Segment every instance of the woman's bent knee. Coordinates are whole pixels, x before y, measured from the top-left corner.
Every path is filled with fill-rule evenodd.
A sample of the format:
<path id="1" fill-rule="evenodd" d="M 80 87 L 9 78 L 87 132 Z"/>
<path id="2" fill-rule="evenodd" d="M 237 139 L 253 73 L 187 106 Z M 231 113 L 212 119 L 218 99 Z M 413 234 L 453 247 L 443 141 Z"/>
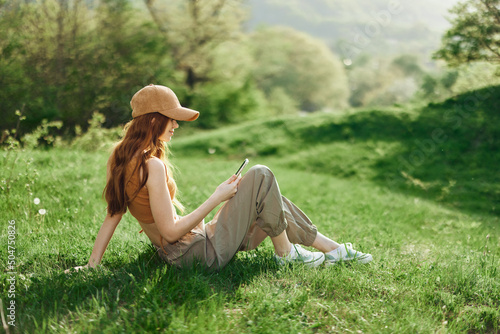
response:
<path id="1" fill-rule="evenodd" d="M 261 184 L 272 184 L 276 182 L 275 177 L 271 170 L 267 166 L 261 165 L 255 165 L 248 170 L 245 174 L 243 178 L 244 183 L 253 183 L 254 185 Z"/>
<path id="2" fill-rule="evenodd" d="M 267 175 L 273 175 L 272 171 L 266 166 L 264 165 L 255 165 L 250 168 L 246 174 Z"/>

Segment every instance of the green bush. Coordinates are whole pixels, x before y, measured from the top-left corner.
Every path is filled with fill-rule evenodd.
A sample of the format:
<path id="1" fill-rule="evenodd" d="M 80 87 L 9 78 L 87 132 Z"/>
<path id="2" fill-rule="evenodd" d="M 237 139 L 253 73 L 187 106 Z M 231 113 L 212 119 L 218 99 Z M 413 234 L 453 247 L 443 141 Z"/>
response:
<path id="1" fill-rule="evenodd" d="M 91 119 L 88 121 L 89 125 L 87 130 L 84 134 L 78 125 L 75 131 L 76 135 L 70 145 L 72 148 L 90 152 L 102 150 L 111 147 L 113 143 L 117 142 L 123 134 L 123 130 L 119 127 L 108 129 L 102 127 L 106 120 L 105 116 L 95 111 Z"/>

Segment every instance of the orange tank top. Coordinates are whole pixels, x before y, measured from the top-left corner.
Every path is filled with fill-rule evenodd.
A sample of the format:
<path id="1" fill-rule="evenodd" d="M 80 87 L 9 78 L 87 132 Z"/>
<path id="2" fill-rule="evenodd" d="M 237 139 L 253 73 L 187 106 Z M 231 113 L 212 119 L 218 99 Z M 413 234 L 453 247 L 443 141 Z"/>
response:
<path id="1" fill-rule="evenodd" d="M 140 189 L 135 198 L 128 204 L 128 208 L 131 214 L 139 221 L 143 223 L 150 224 L 155 222 L 152 213 L 149 200 L 149 194 L 146 185 Z M 139 166 L 136 168 L 137 158 L 130 161 L 127 167 L 127 179 L 130 178 L 126 185 L 126 193 L 129 198 L 133 198 L 132 197 L 137 190 L 140 185 L 140 175 Z M 175 207 L 174 210 L 174 215 L 177 216 L 175 213 Z M 167 177 L 168 180 L 168 174 Z"/>

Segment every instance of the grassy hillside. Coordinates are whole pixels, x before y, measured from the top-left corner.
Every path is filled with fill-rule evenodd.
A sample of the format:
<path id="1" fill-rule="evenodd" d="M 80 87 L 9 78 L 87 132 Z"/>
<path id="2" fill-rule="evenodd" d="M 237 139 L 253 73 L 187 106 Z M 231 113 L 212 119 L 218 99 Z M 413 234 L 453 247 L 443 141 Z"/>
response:
<path id="1" fill-rule="evenodd" d="M 370 110 L 358 111 L 343 115 L 325 114 L 313 114 L 301 117 L 288 117 L 269 120 L 260 120 L 196 135 L 182 136 L 174 141 L 172 149 L 178 157 L 195 155 L 203 157 L 216 156 L 238 158 L 249 157 L 253 162 L 272 161 L 290 168 L 356 180 L 371 180 L 389 191 L 398 191 L 440 202 L 455 209 L 482 211 L 498 215 L 500 208 L 500 177 L 498 170 L 500 161 L 500 87 L 492 87 L 462 95 L 438 104 L 434 104 L 421 108 L 401 107 L 388 110 Z"/>

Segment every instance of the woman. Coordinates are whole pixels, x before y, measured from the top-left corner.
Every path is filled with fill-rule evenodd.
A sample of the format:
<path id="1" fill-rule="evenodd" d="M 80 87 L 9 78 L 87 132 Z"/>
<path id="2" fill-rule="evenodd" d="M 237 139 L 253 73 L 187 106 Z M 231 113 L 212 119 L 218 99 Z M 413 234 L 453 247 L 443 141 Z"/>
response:
<path id="1" fill-rule="evenodd" d="M 182 107 L 173 91 L 166 87 L 152 84 L 138 91 L 131 100 L 133 120 L 126 125 L 126 134 L 110 156 L 107 167 L 107 183 L 104 193 L 108 204 L 107 215 L 98 233 L 90 259 L 86 266 L 76 268 L 94 267 L 99 264 L 117 225 L 128 208 L 149 238 L 163 260 L 178 266 L 188 265 L 195 260 L 199 261 L 211 270 L 218 270 L 224 267 L 238 251 L 255 249 L 267 236 L 271 237 L 277 259 L 281 262 L 299 262 L 311 267 L 317 267 L 326 261 L 326 265 L 332 265 L 340 261 L 354 261 L 365 263 L 372 261 L 371 255 L 353 250 L 350 244 L 340 245 L 319 233 L 306 215 L 286 198 L 282 196 L 275 178 L 271 171 L 263 166 L 253 166 L 244 177 L 234 175 L 218 186 L 214 192 L 202 205 L 186 216 L 177 216 L 176 208 L 183 209 L 176 197 L 176 185 L 165 157 L 164 143 L 169 142 L 179 126 L 177 121 L 194 121 L 200 114 L 196 111 Z M 204 218 L 223 201 L 226 201 L 210 223 L 204 224 Z M 298 244 L 314 247 L 321 252 L 310 252 Z"/>

